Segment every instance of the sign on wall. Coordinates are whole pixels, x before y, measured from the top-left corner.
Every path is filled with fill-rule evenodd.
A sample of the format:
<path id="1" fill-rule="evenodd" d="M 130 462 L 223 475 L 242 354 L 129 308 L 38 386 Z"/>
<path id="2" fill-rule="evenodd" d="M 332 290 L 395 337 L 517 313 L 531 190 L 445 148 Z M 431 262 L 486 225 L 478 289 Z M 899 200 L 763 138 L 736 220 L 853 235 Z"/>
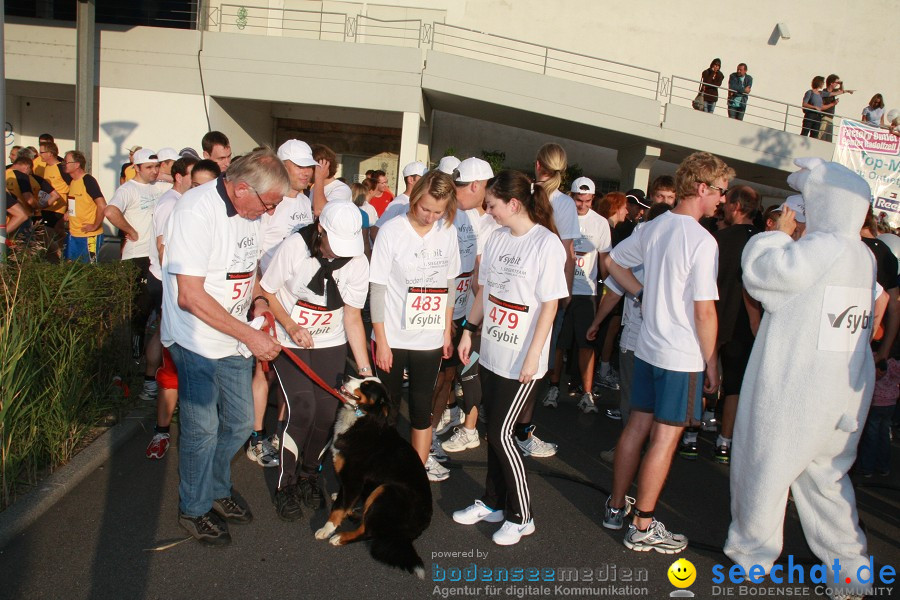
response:
<path id="1" fill-rule="evenodd" d="M 900 138 L 887 130 L 868 126 L 859 122 L 843 119 L 836 142 L 833 160 L 848 167 L 865 179 L 871 188 L 874 213 L 879 220 L 884 219 L 893 228 L 900 227 Z"/>

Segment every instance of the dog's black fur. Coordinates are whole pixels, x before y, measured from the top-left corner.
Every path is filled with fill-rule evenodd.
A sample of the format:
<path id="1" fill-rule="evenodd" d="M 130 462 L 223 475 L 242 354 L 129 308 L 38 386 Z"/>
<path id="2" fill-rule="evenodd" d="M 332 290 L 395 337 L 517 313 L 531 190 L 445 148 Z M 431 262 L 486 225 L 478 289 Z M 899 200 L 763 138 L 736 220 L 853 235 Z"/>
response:
<path id="1" fill-rule="evenodd" d="M 354 417 L 354 409 L 345 405 L 339 412 L 333 449 L 335 469 L 341 486 L 327 524 L 315 534 L 320 540 L 329 537 L 332 544 L 339 545 L 363 539 L 371 539 L 370 553 L 376 560 L 424 577 L 424 564 L 411 543 L 429 527 L 432 515 L 432 494 L 425 470 L 420 459 L 408 441 L 402 438 L 394 427 L 389 425 L 390 399 L 387 389 L 379 381 L 362 381 L 356 393 L 359 409 L 365 414 Z M 359 502 L 363 503 L 362 521 L 356 531 L 335 533 L 342 521 Z"/>

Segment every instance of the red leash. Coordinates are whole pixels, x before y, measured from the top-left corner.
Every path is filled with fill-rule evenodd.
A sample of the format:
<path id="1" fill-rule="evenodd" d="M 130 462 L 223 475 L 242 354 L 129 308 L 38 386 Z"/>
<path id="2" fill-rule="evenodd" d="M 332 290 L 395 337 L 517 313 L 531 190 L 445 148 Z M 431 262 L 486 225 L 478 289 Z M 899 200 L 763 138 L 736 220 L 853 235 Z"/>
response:
<path id="1" fill-rule="evenodd" d="M 332 387 L 325 382 L 311 367 L 302 360 L 288 347 L 282 346 L 282 352 L 314 382 L 343 403 L 348 401 Z M 266 324 L 262 326 L 262 330 L 275 337 L 275 323 L 273 314 L 269 311 L 262 313 L 266 320 Z M 269 361 L 263 361 L 263 370 L 268 373 L 269 365 Z"/>

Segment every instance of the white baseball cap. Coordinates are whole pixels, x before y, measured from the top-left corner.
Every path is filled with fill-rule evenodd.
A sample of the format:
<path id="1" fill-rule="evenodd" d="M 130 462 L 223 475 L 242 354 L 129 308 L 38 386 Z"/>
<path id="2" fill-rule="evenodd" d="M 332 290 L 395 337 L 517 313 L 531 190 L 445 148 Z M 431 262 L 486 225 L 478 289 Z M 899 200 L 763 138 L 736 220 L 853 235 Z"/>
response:
<path id="1" fill-rule="evenodd" d="M 795 220 L 799 223 L 806 223 L 805 206 L 802 195 L 795 195 L 789 196 L 783 204 L 775 210 L 780 212 L 786 206 L 795 212 Z"/>
<path id="2" fill-rule="evenodd" d="M 572 182 L 571 188 L 571 192 L 578 194 L 581 193 L 586 193 L 595 194 L 595 184 L 589 177 L 579 177 Z"/>
<path id="3" fill-rule="evenodd" d="M 133 165 L 139 165 L 147 163 L 159 163 L 159 158 L 150 148 L 142 148 L 134 153 L 133 160 Z"/>
<path id="4" fill-rule="evenodd" d="M 404 178 L 410 176 L 422 176 L 426 173 L 427 168 L 425 164 L 419 161 L 415 161 L 406 165 L 402 171 L 402 175 Z"/>
<path id="5" fill-rule="evenodd" d="M 313 167 L 317 165 L 316 161 L 313 157 L 312 150 L 308 144 L 300 140 L 292 139 L 282 144 L 278 149 L 277 154 L 278 158 L 283 161 L 290 161 L 296 165 L 302 167 Z"/>
<path id="6" fill-rule="evenodd" d="M 489 164 L 484 160 L 474 157 L 470 157 L 459 163 L 455 170 L 457 172 L 455 180 L 462 183 L 468 183 L 476 181 L 487 181 L 495 176 Z"/>
<path id="7" fill-rule="evenodd" d="M 339 257 L 353 257 L 362 255 L 364 251 L 362 232 L 362 218 L 359 208 L 351 202 L 332 201 L 326 203 L 319 217 L 319 223 L 327 233 L 327 241 L 332 251 Z"/>
<path id="8" fill-rule="evenodd" d="M 180 154 L 176 152 L 174 148 L 169 147 L 165 147 L 158 150 L 156 154 L 160 162 L 170 160 L 177 160 L 181 158 Z"/>
<path id="9" fill-rule="evenodd" d="M 437 169 L 438 170 L 445 173 L 445 174 L 452 175 L 453 171 L 459 166 L 461 161 L 457 158 L 453 156 L 444 156 L 438 164 Z"/>

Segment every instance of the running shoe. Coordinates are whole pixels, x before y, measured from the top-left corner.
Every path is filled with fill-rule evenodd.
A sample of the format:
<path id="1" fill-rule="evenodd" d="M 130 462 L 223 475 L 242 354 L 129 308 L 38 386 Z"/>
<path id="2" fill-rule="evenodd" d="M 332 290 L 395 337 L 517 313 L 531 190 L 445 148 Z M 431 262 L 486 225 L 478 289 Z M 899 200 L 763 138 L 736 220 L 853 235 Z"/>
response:
<path id="1" fill-rule="evenodd" d="M 203 544 L 215 546 L 220 546 L 230 544 L 231 538 L 226 524 L 219 521 L 219 519 L 211 511 L 198 517 L 192 517 L 179 513 L 178 521 L 180 526 L 190 533 L 193 537 Z"/>
<path id="2" fill-rule="evenodd" d="M 524 456 L 532 456 L 536 458 L 541 458 L 550 457 L 556 454 L 558 450 L 558 444 L 545 442 L 539 439 L 533 432 L 534 429 L 532 425 L 532 430 L 526 440 L 522 441 L 516 438 L 517 443 Z"/>
<path id="3" fill-rule="evenodd" d="M 289 522 L 299 520 L 302 516 L 301 501 L 295 485 L 289 485 L 277 490 L 274 498 L 275 510 L 281 520 Z"/>
<path id="4" fill-rule="evenodd" d="M 622 529 L 624 525 L 624 520 L 631 512 L 636 499 L 628 496 L 624 497 L 626 501 L 625 506 L 617 509 L 610 506 L 611 496 L 606 499 L 603 526 L 606 528 L 616 530 Z"/>
<path id="5" fill-rule="evenodd" d="M 246 450 L 247 457 L 252 461 L 256 462 L 263 467 L 278 467 L 279 463 L 278 452 L 274 450 L 270 444 L 266 444 L 264 439 L 256 443 L 249 443 Z"/>
<path id="6" fill-rule="evenodd" d="M 496 544 L 504 546 L 513 545 L 519 542 L 523 536 L 531 535 L 536 530 L 532 519 L 523 524 L 519 524 L 508 521 L 505 521 L 499 530 L 493 534 L 492 539 Z"/>
<path id="7" fill-rule="evenodd" d="M 492 509 L 488 507 L 480 500 L 475 500 L 474 504 L 464 509 L 454 512 L 452 517 L 455 522 L 465 525 L 471 525 L 483 521 L 494 523 L 504 520 L 504 511 L 499 509 Z"/>
<path id="8" fill-rule="evenodd" d="M 578 403 L 577 407 L 581 410 L 586 414 L 591 413 L 598 413 L 599 411 L 594 401 L 592 394 L 588 393 L 584 393 L 581 399 Z"/>
<path id="9" fill-rule="evenodd" d="M 557 408 L 558 404 L 559 390 L 557 386 L 551 386 L 548 390 L 542 402 L 543 406 L 553 408 Z"/>
<path id="10" fill-rule="evenodd" d="M 480 445 L 480 441 L 477 430 L 468 431 L 463 427 L 456 427 L 453 434 L 448 440 L 443 442 L 441 446 L 445 452 L 451 453 L 464 451 L 464 450 L 476 448 Z"/>
<path id="11" fill-rule="evenodd" d="M 299 477 L 296 486 L 296 491 L 298 498 L 304 506 L 312 510 L 317 510 L 324 505 L 324 497 L 319 482 L 318 477 L 315 476 Z"/>
<path id="12" fill-rule="evenodd" d="M 428 479 L 432 482 L 439 482 L 448 479 L 450 474 L 449 470 L 436 461 L 433 456 L 429 456 L 424 466 L 425 466 Z"/>
<path id="13" fill-rule="evenodd" d="M 234 495 L 227 497 L 214 500 L 212 506 L 212 511 L 224 521 L 234 523 L 249 523 L 254 519 L 251 510 L 243 501 L 239 501 Z"/>
<path id="14" fill-rule="evenodd" d="M 605 387 L 609 389 L 616 390 L 620 390 L 620 383 L 618 373 L 614 370 L 611 369 L 609 373 L 605 376 L 600 376 L 597 378 L 597 382 L 600 386 Z"/>
<path id="15" fill-rule="evenodd" d="M 164 457 L 167 451 L 170 441 L 170 433 L 160 433 L 156 432 L 146 450 L 146 457 L 149 459 L 160 459 Z"/>
<path id="16" fill-rule="evenodd" d="M 716 462 L 727 465 L 730 465 L 731 446 L 723 444 L 717 447 L 715 451 L 715 457 Z"/>
<path id="17" fill-rule="evenodd" d="M 689 543 L 685 535 L 670 533 L 661 522 L 654 519 L 646 531 L 640 531 L 632 523 L 629 527 L 624 539 L 624 545 L 631 550 L 642 552 L 655 551 L 665 554 L 675 554 L 684 550 Z"/>
<path id="18" fill-rule="evenodd" d="M 452 428 L 461 424 L 461 412 L 458 406 L 447 408 L 443 411 L 440 421 L 435 428 L 435 430 L 438 435 L 442 435 Z"/>
<path id="19" fill-rule="evenodd" d="M 681 457 L 687 460 L 696 460 L 698 456 L 698 452 L 697 445 L 696 441 L 692 442 L 683 440 L 680 445 L 679 454 Z"/>

